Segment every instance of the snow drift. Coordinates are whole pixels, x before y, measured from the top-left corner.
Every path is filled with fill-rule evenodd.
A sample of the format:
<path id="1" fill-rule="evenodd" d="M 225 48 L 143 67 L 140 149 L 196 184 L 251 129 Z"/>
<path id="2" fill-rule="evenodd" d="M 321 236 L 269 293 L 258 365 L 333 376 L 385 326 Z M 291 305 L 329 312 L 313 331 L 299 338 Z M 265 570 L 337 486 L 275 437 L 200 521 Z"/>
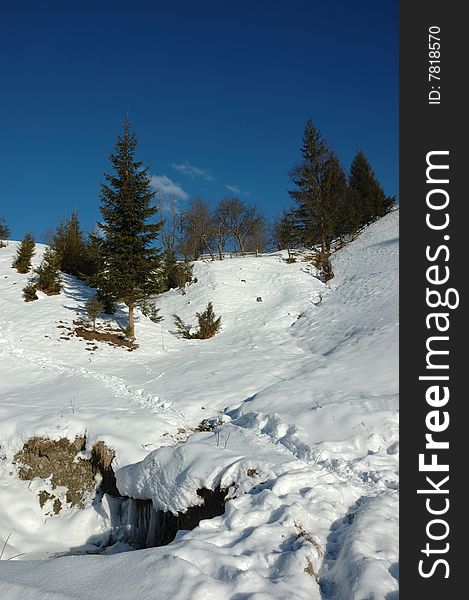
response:
<path id="1" fill-rule="evenodd" d="M 0 547 L 4 546 L 0 572 L 0 592 L 10 599 L 129 598 L 179 598 L 324 598 L 335 600 L 397 597 L 398 425 L 397 347 L 398 343 L 398 210 L 367 228 L 358 239 L 333 255 L 335 278 L 325 286 L 306 262 L 286 264 L 281 253 L 195 264 L 196 281 L 184 295 L 173 289 L 158 299 L 164 321 L 158 325 L 138 314 L 136 325 L 139 349 L 132 352 L 102 344 L 92 351 L 80 337 L 62 335 L 61 326 L 71 327 L 75 318 L 83 318 L 84 303 L 93 291 L 71 277 L 64 277 L 64 293 L 25 304 L 20 291 L 28 279 L 10 268 L 16 244 L 0 250 L 0 501 L 3 508 L 0 524 Z M 156 509 L 176 512 L 201 503 L 196 489 L 229 488 L 224 514 L 201 522 L 193 531 L 180 531 L 169 546 L 122 553 L 123 545 L 108 546 L 116 515 L 98 492 L 88 493 L 82 509 L 65 504 L 58 515 L 45 515 L 38 502 L 38 493 L 50 490 L 50 482 L 37 478 L 30 482 L 19 480 L 13 458 L 31 436 L 71 440 L 86 434 L 84 457 L 89 457 L 94 444 L 101 440 L 116 453 L 113 465 L 120 494 L 150 500 Z M 176 335 L 171 316 L 178 313 L 189 325 L 210 300 L 222 321 L 222 331 L 210 340 L 183 340 Z M 202 419 L 214 423 L 210 431 L 193 432 Z M 124 321 L 118 311 L 114 325 Z"/>

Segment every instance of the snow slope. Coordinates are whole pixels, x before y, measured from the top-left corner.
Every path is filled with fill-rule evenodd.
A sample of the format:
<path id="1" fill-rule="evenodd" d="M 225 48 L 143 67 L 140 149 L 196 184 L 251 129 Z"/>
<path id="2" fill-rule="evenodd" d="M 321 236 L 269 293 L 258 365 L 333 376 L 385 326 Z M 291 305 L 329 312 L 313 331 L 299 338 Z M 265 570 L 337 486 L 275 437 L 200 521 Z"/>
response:
<path id="1" fill-rule="evenodd" d="M 367 228 L 358 239 L 333 255 L 336 277 L 324 286 L 305 261 L 287 265 L 280 254 L 195 264 L 196 281 L 185 295 L 173 289 L 157 301 L 165 320 L 158 326 L 139 314 L 136 324 L 139 349 L 133 352 L 101 344 L 96 352 L 80 338 L 63 339 L 65 330 L 83 311 L 83 303 L 93 291 L 67 276 L 63 294 L 24 304 L 20 292 L 27 278 L 10 268 L 16 244 L 0 250 L 0 548 L 7 539 L 0 568 L 0 593 L 8 599 L 135 598 L 253 598 L 394 599 L 398 597 L 397 519 L 398 505 L 398 210 Z M 90 496 L 83 510 L 67 507 L 58 516 L 46 516 L 38 506 L 37 491 L 48 487 L 42 480 L 19 481 L 12 458 L 32 435 L 71 439 L 86 432 L 88 451 L 96 440 L 103 440 L 118 453 L 114 462 L 120 492 L 136 498 L 151 498 L 155 507 L 175 512 L 200 501 L 195 492 L 198 487 L 232 486 L 224 515 L 200 523 L 192 532 L 181 532 L 169 546 L 114 554 L 118 547 L 90 557 L 78 554 L 102 551 L 113 523 L 109 507 Z M 177 337 L 171 315 L 175 313 L 191 324 L 210 299 L 222 320 L 222 331 L 212 340 L 184 340 Z M 203 419 L 218 417 L 216 431 L 189 433 Z M 74 554 L 54 559 L 57 553 Z"/>

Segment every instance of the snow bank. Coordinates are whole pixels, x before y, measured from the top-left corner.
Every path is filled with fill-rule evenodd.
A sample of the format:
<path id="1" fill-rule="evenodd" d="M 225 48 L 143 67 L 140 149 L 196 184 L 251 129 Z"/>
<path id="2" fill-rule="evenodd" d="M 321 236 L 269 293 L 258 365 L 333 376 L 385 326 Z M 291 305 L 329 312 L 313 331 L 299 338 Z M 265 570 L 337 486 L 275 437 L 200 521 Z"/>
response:
<path id="1" fill-rule="evenodd" d="M 358 239 L 333 255 L 335 278 L 325 286 L 305 262 L 288 264 L 277 254 L 195 264 L 194 273 L 198 280 L 184 295 L 173 289 L 157 300 L 165 321 L 156 325 L 139 313 L 135 324 L 140 348 L 134 352 L 99 344 L 99 351 L 91 350 L 84 340 L 63 334 L 84 312 L 84 302 L 94 292 L 71 277 L 64 277 L 64 293 L 25 304 L 20 293 L 28 278 L 10 268 L 15 245 L 0 249 L 0 445 L 0 548 L 11 532 L 4 554 L 0 570 L 0 594 L 10 600 L 87 598 L 105 600 L 121 595 L 129 600 L 153 597 L 191 599 L 219 598 L 354 599 L 398 597 L 397 519 L 398 477 L 398 210 L 367 228 Z M 200 502 L 197 488 L 234 485 L 222 516 L 202 521 L 192 532 L 181 531 L 170 546 L 107 556 L 75 556 L 43 561 L 33 560 L 63 553 L 101 552 L 113 526 L 113 516 L 92 493 L 82 511 L 69 507 L 56 516 L 48 516 L 40 509 L 37 494 L 50 484 L 41 480 L 19 481 L 12 459 L 27 439 L 35 435 L 57 439 L 87 435 L 87 453 L 98 439 L 117 452 L 114 463 L 120 491 L 136 498 L 151 498 L 155 508 L 177 512 Z M 211 340 L 184 340 L 177 337 L 171 315 L 176 313 L 191 325 L 210 300 L 222 321 L 222 331 Z M 217 430 L 190 435 L 201 420 L 220 417 Z M 100 324 L 124 325 L 126 315 L 122 306 L 114 318 L 102 317 Z"/>
<path id="2" fill-rule="evenodd" d="M 192 436 L 186 443 L 172 447 L 161 448 L 152 452 L 141 462 L 118 469 L 116 476 L 118 489 L 122 495 L 138 499 L 151 499 L 155 509 L 176 514 L 203 503 L 202 499 L 196 491 L 203 488 L 214 490 L 218 487 L 229 490 L 228 496 L 239 495 L 252 489 L 255 481 L 271 479 L 288 470 L 300 468 L 301 464 L 286 453 L 279 453 L 277 449 L 263 450 L 257 439 L 238 427 L 228 425 L 217 429 L 212 433 L 199 433 Z"/>

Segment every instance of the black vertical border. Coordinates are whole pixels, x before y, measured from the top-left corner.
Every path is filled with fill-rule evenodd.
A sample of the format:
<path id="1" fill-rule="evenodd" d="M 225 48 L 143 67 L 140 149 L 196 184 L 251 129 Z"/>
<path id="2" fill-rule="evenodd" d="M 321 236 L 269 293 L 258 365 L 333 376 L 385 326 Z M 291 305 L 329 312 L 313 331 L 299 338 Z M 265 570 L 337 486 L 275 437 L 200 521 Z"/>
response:
<path id="1" fill-rule="evenodd" d="M 467 528 L 465 482 L 469 480 L 465 465 L 469 430 L 465 407 L 469 403 L 464 374 L 469 371 L 469 353 L 466 349 L 466 337 L 469 326 L 464 322 L 467 290 L 469 229 L 466 217 L 469 200 L 465 182 L 469 170 L 466 138 L 469 104 L 465 98 L 469 70 L 464 60 L 469 54 L 469 25 L 463 14 L 464 3 L 454 1 L 413 0 L 400 3 L 400 229 L 401 245 L 400 268 L 400 349 L 401 469 L 400 588 L 403 600 L 418 598 L 432 600 L 466 596 L 464 544 Z M 425 496 L 417 494 L 417 489 L 428 487 L 424 477 L 432 473 L 419 473 L 417 456 L 425 450 L 426 414 L 431 409 L 425 401 L 425 392 L 429 384 L 418 379 L 426 370 L 426 339 L 430 335 L 424 319 L 430 310 L 426 304 L 426 270 L 429 265 L 425 255 L 427 245 L 435 248 L 441 243 L 446 243 L 450 251 L 450 262 L 439 261 L 450 266 L 450 282 L 446 285 L 458 289 L 461 301 L 457 309 L 449 310 L 451 323 L 449 330 L 450 399 L 446 409 L 450 416 L 450 427 L 436 439 L 449 440 L 450 449 L 440 453 L 440 462 L 446 459 L 449 463 L 449 510 L 444 516 L 450 527 L 448 538 L 440 542 L 433 542 L 426 537 L 426 525 L 433 517 L 426 511 Z M 430 188 L 426 181 L 426 154 L 434 150 L 449 150 L 449 185 L 444 186 L 450 195 L 448 231 L 442 232 L 431 231 L 426 225 L 426 195 Z M 428 30 L 431 25 L 441 28 L 441 105 L 428 105 L 428 93 L 433 82 L 429 82 Z M 418 570 L 419 560 L 425 559 L 426 570 L 439 557 L 449 562 L 449 578 L 445 578 L 446 570 L 441 564 L 430 578 L 420 577 Z M 428 541 L 435 548 L 442 548 L 447 541 L 450 545 L 447 553 L 434 555 L 429 560 L 421 551 Z M 450 236 L 450 241 L 443 241 L 443 233 Z M 441 479 L 442 473 L 435 473 L 435 481 Z"/>

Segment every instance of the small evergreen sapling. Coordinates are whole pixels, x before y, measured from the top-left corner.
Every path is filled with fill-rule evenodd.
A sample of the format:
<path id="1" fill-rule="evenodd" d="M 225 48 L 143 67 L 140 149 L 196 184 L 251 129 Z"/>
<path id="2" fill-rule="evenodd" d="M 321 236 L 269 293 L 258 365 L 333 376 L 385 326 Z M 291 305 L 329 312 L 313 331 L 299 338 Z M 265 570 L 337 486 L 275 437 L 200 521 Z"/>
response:
<path id="1" fill-rule="evenodd" d="M 186 339 L 191 339 L 195 336 L 194 335 L 190 333 L 190 327 L 184 323 L 184 321 L 178 315 L 174 314 L 173 315 L 173 316 L 176 328 L 178 332 L 181 336 L 182 337 Z"/>
<path id="2" fill-rule="evenodd" d="M 44 254 L 41 264 L 36 270 L 37 276 L 38 274 L 37 288 L 48 295 L 55 295 L 60 293 L 62 286 L 59 268 L 59 260 L 56 254 L 48 248 Z"/>
<path id="3" fill-rule="evenodd" d="M 143 300 L 139 305 L 141 311 L 143 315 L 149 318 L 152 322 L 156 323 L 160 323 L 164 318 L 159 314 L 159 310 L 154 303 L 149 300 Z"/>
<path id="4" fill-rule="evenodd" d="M 34 300 L 38 300 L 38 297 L 36 291 L 37 291 L 36 286 L 32 280 L 31 279 L 23 289 L 23 297 L 26 303 L 27 302 L 34 301 Z"/>
<path id="5" fill-rule="evenodd" d="M 199 327 L 199 331 L 197 337 L 199 339 L 208 339 L 214 336 L 219 330 L 221 326 L 221 317 L 215 318 L 215 314 L 213 309 L 213 305 L 210 301 L 205 311 L 201 313 L 195 313 L 198 319 Z"/>
<path id="6" fill-rule="evenodd" d="M 19 273 L 24 274 L 28 273 L 31 267 L 31 260 L 35 252 L 35 242 L 33 236 L 27 232 L 24 237 L 20 245 L 18 246 L 15 258 L 11 266 L 16 269 Z"/>
<path id="7" fill-rule="evenodd" d="M 184 323 L 184 322 L 178 315 L 174 314 L 173 316 L 178 333 L 185 339 L 208 339 L 214 336 L 220 330 L 221 324 L 221 317 L 215 318 L 215 314 L 213 308 L 213 304 L 209 302 L 205 311 L 201 313 L 195 313 L 198 320 L 199 329 L 193 333 L 190 332 L 190 327 Z"/>
<path id="8" fill-rule="evenodd" d="M 100 301 L 98 297 L 93 297 L 87 300 L 85 307 L 88 317 L 92 323 L 93 327 L 93 331 L 96 331 L 96 320 L 98 316 L 104 309 L 104 304 Z"/>

